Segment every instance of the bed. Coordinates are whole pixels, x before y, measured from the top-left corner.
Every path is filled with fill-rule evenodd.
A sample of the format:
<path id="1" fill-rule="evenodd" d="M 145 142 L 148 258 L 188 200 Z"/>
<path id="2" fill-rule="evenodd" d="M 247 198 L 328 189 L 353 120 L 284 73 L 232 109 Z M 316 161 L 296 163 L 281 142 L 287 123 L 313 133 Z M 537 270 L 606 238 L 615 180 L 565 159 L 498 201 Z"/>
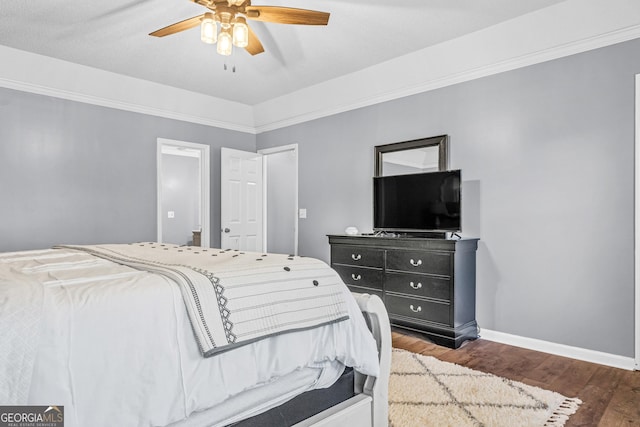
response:
<path id="1" fill-rule="evenodd" d="M 123 245 L 61 246 L 49 249 L 0 254 L 0 341 L 4 347 L 0 355 L 0 405 L 56 405 L 64 407 L 65 426 L 167 426 L 178 427 L 266 425 L 264 420 L 298 426 L 387 426 L 387 387 L 390 359 L 390 329 L 385 309 L 379 297 L 350 293 L 335 272 L 321 261 L 306 257 L 167 245 L 150 242 Z M 324 408 L 308 403 L 325 401 Z"/>

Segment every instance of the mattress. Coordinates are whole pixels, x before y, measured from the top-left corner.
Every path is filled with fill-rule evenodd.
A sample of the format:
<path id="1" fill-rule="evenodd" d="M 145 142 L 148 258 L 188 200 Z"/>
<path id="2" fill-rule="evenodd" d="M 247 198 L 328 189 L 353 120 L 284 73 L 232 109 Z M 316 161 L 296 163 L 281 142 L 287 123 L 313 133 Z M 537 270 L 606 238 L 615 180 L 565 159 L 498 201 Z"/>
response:
<path id="1" fill-rule="evenodd" d="M 347 365 L 366 375 L 378 375 L 378 365 L 376 345 L 350 293 L 343 286 L 349 319 L 312 329 L 286 333 L 261 340 L 203 359 L 194 337 L 181 293 L 175 283 L 163 276 L 134 269 L 67 249 L 0 254 L 0 292 L 9 296 L 2 313 L 13 313 L 12 319 L 0 318 L 0 338 L 14 338 L 13 352 L 0 361 L 0 372 L 6 372 L 8 381 L 0 384 L 0 396 L 13 404 L 64 405 L 66 427 L 127 425 L 134 426 L 197 425 L 197 417 L 214 407 L 223 420 L 207 420 L 208 424 L 235 422 L 237 416 L 246 417 L 278 405 L 305 391 L 332 386 Z M 250 394 L 257 396 L 248 411 L 242 406 Z M 27 338 L 18 343 L 16 329 Z"/>

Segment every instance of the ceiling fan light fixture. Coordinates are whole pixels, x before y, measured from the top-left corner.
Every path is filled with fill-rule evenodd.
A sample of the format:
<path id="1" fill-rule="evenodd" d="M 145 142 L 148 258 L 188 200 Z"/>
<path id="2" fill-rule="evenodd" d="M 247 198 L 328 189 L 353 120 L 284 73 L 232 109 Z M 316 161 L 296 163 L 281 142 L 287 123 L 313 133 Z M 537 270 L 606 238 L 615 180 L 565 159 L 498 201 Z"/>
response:
<path id="1" fill-rule="evenodd" d="M 223 28 L 218 36 L 217 52 L 222 55 L 227 56 L 231 55 L 233 46 L 233 40 L 228 28 Z"/>
<path id="2" fill-rule="evenodd" d="M 253 20 L 285 24 L 314 25 L 327 25 L 330 14 L 326 12 L 277 6 L 251 6 L 252 0 L 189 0 L 208 9 L 206 13 L 183 20 L 149 33 L 152 37 L 163 37 L 201 26 L 201 41 L 210 44 L 217 44 L 217 53 L 227 56 L 231 55 L 234 45 L 245 49 L 250 55 L 254 56 L 265 51 L 264 47 L 257 36 L 247 24 L 248 19 Z"/>
<path id="3" fill-rule="evenodd" d="M 242 16 L 237 16 L 234 21 L 233 26 L 233 44 L 238 47 L 241 48 L 248 46 L 249 40 L 249 32 L 248 27 L 246 23 L 246 19 Z"/>
<path id="4" fill-rule="evenodd" d="M 217 25 L 213 13 L 206 13 L 201 23 L 201 40 L 208 44 L 215 44 L 217 40 Z"/>

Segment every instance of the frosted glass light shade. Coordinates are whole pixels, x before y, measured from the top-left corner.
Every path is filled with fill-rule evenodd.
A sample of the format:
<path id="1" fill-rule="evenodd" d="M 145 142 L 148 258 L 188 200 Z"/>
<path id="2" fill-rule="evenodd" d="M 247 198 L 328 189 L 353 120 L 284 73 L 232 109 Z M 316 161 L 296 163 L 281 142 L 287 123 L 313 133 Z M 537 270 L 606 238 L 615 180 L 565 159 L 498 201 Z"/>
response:
<path id="1" fill-rule="evenodd" d="M 206 13 L 201 23 L 201 40 L 206 43 L 211 44 L 216 43 L 217 39 L 217 25 L 212 13 Z"/>
<path id="2" fill-rule="evenodd" d="M 243 48 L 247 46 L 249 41 L 249 31 L 244 17 L 238 17 L 235 22 L 233 26 L 233 44 L 238 47 Z"/>
<path id="3" fill-rule="evenodd" d="M 217 52 L 222 55 L 228 56 L 231 55 L 233 43 L 232 42 L 232 37 L 228 30 L 222 30 L 218 36 Z"/>

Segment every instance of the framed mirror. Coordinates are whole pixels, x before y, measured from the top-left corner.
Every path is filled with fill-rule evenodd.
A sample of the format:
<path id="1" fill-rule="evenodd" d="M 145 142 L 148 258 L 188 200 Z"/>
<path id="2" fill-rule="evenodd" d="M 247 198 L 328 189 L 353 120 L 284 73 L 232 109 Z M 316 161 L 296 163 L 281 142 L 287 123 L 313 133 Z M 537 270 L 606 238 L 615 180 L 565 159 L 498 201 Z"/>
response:
<path id="1" fill-rule="evenodd" d="M 434 137 L 375 146 L 375 176 L 403 175 L 427 172 L 447 170 L 448 166 L 447 152 L 448 150 L 448 135 L 442 135 Z"/>

